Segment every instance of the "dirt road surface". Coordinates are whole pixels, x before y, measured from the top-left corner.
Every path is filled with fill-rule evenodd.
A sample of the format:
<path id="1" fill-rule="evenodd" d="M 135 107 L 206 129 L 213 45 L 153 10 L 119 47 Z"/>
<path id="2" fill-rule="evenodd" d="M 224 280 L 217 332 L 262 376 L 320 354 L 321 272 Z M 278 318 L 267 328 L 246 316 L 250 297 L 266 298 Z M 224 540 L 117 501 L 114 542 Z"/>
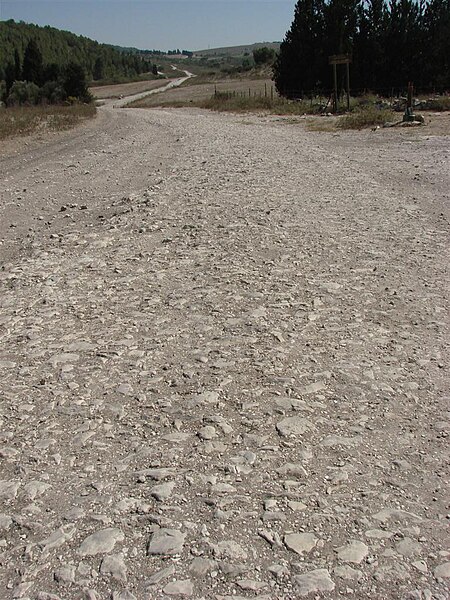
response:
<path id="1" fill-rule="evenodd" d="M 43 600 L 144 600 L 168 598 L 290 600 L 299 598 L 441 600 L 447 599 L 450 564 L 448 545 L 448 296 L 449 138 L 421 130 L 338 133 L 313 133 L 290 121 L 273 117 L 225 115 L 194 111 L 115 109 L 105 104 L 95 122 L 45 141 L 5 147 L 0 159 L 2 216 L 0 228 L 0 598 Z"/>

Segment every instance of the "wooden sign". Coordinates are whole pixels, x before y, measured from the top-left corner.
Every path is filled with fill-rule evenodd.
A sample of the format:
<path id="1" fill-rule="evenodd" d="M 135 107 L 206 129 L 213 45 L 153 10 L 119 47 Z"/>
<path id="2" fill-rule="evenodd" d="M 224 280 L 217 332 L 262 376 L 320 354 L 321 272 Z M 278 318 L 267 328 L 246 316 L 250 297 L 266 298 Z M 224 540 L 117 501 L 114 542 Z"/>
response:
<path id="1" fill-rule="evenodd" d="M 349 64 L 352 62 L 352 58 L 350 54 L 342 54 L 338 55 L 335 55 L 329 56 L 329 64 L 333 65 L 342 64 Z"/>

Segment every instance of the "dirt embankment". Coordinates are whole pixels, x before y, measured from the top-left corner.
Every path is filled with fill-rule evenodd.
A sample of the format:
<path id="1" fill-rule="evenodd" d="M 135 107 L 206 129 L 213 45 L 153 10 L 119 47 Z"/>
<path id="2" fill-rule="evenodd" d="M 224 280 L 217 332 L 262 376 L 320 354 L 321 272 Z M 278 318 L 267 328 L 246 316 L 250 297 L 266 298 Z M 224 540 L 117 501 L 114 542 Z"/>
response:
<path id="1" fill-rule="evenodd" d="M 448 442 L 448 299 L 446 295 L 448 238 L 449 160 L 448 139 L 422 130 L 314 134 L 293 121 L 271 117 L 221 115 L 189 110 L 115 110 L 105 105 L 94 123 L 38 147 L 35 143 L 0 158 L 2 215 L 0 234 L 0 456 L 0 597 L 48 600 L 190 598 L 292 600 L 302 597 L 445 600 L 450 566 L 446 538 L 448 499 L 446 457 Z"/>

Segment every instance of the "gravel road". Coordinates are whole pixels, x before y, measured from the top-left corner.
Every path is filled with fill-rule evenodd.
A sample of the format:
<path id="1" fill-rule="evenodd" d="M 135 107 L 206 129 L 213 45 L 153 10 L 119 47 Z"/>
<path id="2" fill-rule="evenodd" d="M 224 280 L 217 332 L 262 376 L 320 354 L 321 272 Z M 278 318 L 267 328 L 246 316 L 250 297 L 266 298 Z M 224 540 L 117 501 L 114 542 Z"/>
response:
<path id="1" fill-rule="evenodd" d="M 448 272 L 449 138 L 421 130 L 315 134 L 287 118 L 215 114 L 192 110 L 114 109 L 107 103 L 95 121 L 71 133 L 4 152 L 0 159 L 2 216 L 0 232 L 0 598 L 40 600 L 146 600 L 174 598 L 288 600 L 325 598 L 444 600 L 449 597 L 448 504 Z"/>

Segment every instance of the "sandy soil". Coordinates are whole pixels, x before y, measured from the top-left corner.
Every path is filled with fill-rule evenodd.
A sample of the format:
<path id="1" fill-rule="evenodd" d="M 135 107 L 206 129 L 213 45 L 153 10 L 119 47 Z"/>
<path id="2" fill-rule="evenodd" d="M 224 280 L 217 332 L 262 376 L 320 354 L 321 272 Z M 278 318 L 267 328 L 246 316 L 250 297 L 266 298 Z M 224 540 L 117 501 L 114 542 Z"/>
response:
<path id="1" fill-rule="evenodd" d="M 0 228 L 0 597 L 46 600 L 141 600 L 165 598 L 291 600 L 300 598 L 442 600 L 448 598 L 448 376 L 448 206 L 450 183 L 448 138 L 431 129 L 323 133 L 307 131 L 304 124 L 274 117 L 214 114 L 195 110 L 115 109 L 107 103 L 96 120 L 71 133 L 8 147 L 0 158 L 2 217 Z"/>

